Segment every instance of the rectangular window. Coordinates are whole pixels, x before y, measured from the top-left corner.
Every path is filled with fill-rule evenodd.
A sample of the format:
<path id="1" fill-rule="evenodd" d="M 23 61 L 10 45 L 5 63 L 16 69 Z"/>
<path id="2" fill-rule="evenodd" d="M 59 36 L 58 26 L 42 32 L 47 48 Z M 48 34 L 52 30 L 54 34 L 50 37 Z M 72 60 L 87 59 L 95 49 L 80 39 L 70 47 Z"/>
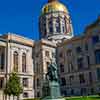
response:
<path id="1" fill-rule="evenodd" d="M 26 65 L 26 54 L 24 52 L 22 55 L 22 72 L 26 72 L 26 68 L 27 70 Z"/>
<path id="2" fill-rule="evenodd" d="M 97 71 L 97 80 L 99 80 L 100 82 L 100 68 L 97 68 L 96 73 Z"/>
<path id="3" fill-rule="evenodd" d="M 81 88 L 81 95 L 85 95 L 86 93 L 86 88 Z"/>
<path id="4" fill-rule="evenodd" d="M 93 96 L 94 92 L 94 88 L 91 88 L 91 93 Z"/>
<path id="5" fill-rule="evenodd" d="M 96 61 L 95 60 L 96 64 L 100 64 L 100 50 L 96 50 L 95 53 L 95 59 Z"/>
<path id="6" fill-rule="evenodd" d="M 22 65 L 22 72 L 27 72 L 26 69 L 26 65 Z"/>
<path id="7" fill-rule="evenodd" d="M 37 92 L 37 97 L 40 97 L 40 92 Z"/>
<path id="8" fill-rule="evenodd" d="M 61 79 L 61 86 L 65 86 L 66 84 L 66 80 L 63 76 Z"/>
<path id="9" fill-rule="evenodd" d="M 28 93 L 26 92 L 24 92 L 23 95 L 24 98 L 28 98 Z"/>
<path id="10" fill-rule="evenodd" d="M 0 89 L 4 88 L 3 87 L 4 82 L 4 78 L 0 78 Z"/>
<path id="11" fill-rule="evenodd" d="M 99 42 L 99 36 L 93 36 L 92 39 L 93 44 L 95 44 Z"/>
<path id="12" fill-rule="evenodd" d="M 0 68 L 3 72 L 4 68 L 4 60 L 5 62 L 4 57 L 4 53 L 2 53 L 1 56 L 1 67 Z"/>
<path id="13" fill-rule="evenodd" d="M 78 70 L 84 69 L 83 68 L 83 58 L 81 57 L 82 58 L 78 58 L 77 62 L 78 66 Z"/>
<path id="14" fill-rule="evenodd" d="M 71 86 L 73 79 L 74 81 L 74 76 L 72 74 L 70 77 L 69 75 L 69 80 Z"/>
<path id="15" fill-rule="evenodd" d="M 80 74 L 79 76 L 80 84 L 82 83 L 86 83 L 85 82 L 84 74 Z"/>
<path id="16" fill-rule="evenodd" d="M 93 81 L 92 76 L 92 72 L 89 72 L 89 79 L 90 85 Z"/>
<path id="17" fill-rule="evenodd" d="M 50 63 L 51 62 L 46 62 L 46 66 L 48 67 Z"/>
<path id="18" fill-rule="evenodd" d="M 24 87 L 28 87 L 28 78 L 23 78 L 23 85 Z"/>
<path id="19" fill-rule="evenodd" d="M 61 57 L 63 57 L 63 53 L 61 52 L 60 51 L 59 57 L 63 58 Z"/>
<path id="20" fill-rule="evenodd" d="M 37 79 L 37 87 L 41 86 L 40 85 L 40 81 L 41 80 Z"/>
<path id="21" fill-rule="evenodd" d="M 49 27 L 49 32 L 51 32 L 52 34 L 53 30 L 53 27 L 51 27 L 53 26 Z"/>
<path id="22" fill-rule="evenodd" d="M 45 51 L 45 56 L 49 57 L 50 56 L 49 51 Z"/>
<path id="23" fill-rule="evenodd" d="M 56 26 L 56 32 L 60 33 L 60 27 L 58 26 Z"/>
<path id="24" fill-rule="evenodd" d="M 74 69 L 74 67 L 72 63 L 69 63 L 69 72 L 73 71 Z"/>
<path id="25" fill-rule="evenodd" d="M 74 95 L 74 89 L 71 89 L 71 95 Z"/>
<path id="26" fill-rule="evenodd" d="M 64 65 L 62 64 L 60 64 L 60 72 L 64 72 Z"/>
<path id="27" fill-rule="evenodd" d="M 56 55 L 53 51 L 52 53 L 52 58 L 55 58 L 56 56 Z"/>
<path id="28" fill-rule="evenodd" d="M 65 31 L 65 26 L 62 26 L 62 30 L 64 34 Z"/>
<path id="29" fill-rule="evenodd" d="M 67 56 L 70 57 L 72 56 L 72 50 L 68 50 L 67 52 Z"/>
<path id="30" fill-rule="evenodd" d="M 88 44 L 86 42 L 85 47 L 86 52 L 88 49 Z"/>
<path id="31" fill-rule="evenodd" d="M 82 52 L 82 48 L 78 46 L 76 49 L 77 54 L 78 53 L 81 53 Z"/>
<path id="32" fill-rule="evenodd" d="M 61 90 L 61 95 L 63 96 L 67 96 L 67 90 Z"/>
<path id="33" fill-rule="evenodd" d="M 87 57 L 88 69 L 90 65 L 90 57 L 88 55 Z"/>

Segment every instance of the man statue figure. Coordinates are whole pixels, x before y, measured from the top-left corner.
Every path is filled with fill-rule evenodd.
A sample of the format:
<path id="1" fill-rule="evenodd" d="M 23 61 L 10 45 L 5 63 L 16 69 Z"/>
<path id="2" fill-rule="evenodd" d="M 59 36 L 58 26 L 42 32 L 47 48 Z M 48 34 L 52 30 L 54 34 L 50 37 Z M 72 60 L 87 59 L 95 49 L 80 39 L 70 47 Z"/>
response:
<path id="1" fill-rule="evenodd" d="M 47 69 L 48 71 L 46 75 L 46 78 L 47 80 L 52 82 L 53 81 L 57 82 L 58 80 L 58 75 L 57 64 L 51 60 L 51 63 L 49 64 Z"/>

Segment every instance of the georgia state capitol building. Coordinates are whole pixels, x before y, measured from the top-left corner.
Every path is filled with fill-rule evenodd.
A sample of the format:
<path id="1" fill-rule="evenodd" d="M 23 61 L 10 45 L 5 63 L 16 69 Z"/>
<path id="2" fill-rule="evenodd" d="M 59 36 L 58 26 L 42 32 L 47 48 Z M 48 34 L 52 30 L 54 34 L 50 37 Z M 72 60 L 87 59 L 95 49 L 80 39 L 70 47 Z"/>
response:
<path id="1" fill-rule="evenodd" d="M 73 31 L 73 29 L 71 19 L 67 8 L 61 3 L 57 0 L 48 0 L 48 3 L 43 6 L 39 19 L 39 23 L 40 39 L 36 41 L 17 35 L 13 33 L 8 33 L 1 36 L 0 37 L 0 100 L 5 100 L 3 92 L 3 90 L 11 72 L 16 71 L 16 72 L 20 78 L 21 83 L 23 88 L 23 92 L 20 96 L 20 99 L 42 97 L 42 93 L 43 81 L 45 80 L 45 76 L 47 72 L 47 67 L 49 63 L 50 65 L 50 59 L 55 60 L 57 63 L 59 71 L 59 77 L 61 89 L 61 92 L 62 96 L 70 96 L 75 95 L 73 96 L 84 95 L 90 95 L 100 93 L 100 17 L 93 23 L 92 24 L 87 26 L 84 32 L 84 35 L 80 36 L 74 36 Z M 10 100 L 12 100 L 11 96 Z M 8 98 L 7 100 L 9 100 L 9 97 Z"/>

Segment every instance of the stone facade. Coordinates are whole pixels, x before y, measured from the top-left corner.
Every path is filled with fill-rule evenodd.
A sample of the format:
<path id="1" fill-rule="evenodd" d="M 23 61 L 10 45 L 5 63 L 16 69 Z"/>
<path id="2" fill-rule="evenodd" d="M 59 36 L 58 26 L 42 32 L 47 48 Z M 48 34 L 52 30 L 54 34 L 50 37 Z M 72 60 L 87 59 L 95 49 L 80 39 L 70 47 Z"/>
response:
<path id="1" fill-rule="evenodd" d="M 63 95 L 69 95 L 67 96 L 74 95 L 89 95 L 96 94 L 100 92 L 100 78 L 99 80 L 100 74 L 100 40 L 100 28 L 99 24 L 97 24 L 85 32 L 84 35 L 85 36 L 75 37 L 69 40 L 67 40 L 60 44 L 57 50 L 58 61 L 60 75 L 61 83 L 61 90 Z"/>
<path id="2" fill-rule="evenodd" d="M 47 72 L 47 67 L 50 62 L 50 58 L 51 59 L 55 60 L 56 50 L 56 44 L 46 40 L 43 39 L 41 40 L 35 44 L 34 51 L 33 51 L 35 55 L 34 56 L 34 74 L 35 72 L 34 79 L 34 85 L 35 93 L 35 97 L 41 97 L 42 95 L 42 91 L 43 83 L 45 79 L 45 76 Z"/>
<path id="3" fill-rule="evenodd" d="M 14 34 L 8 33 L 8 34 L 1 36 L 0 51 L 0 79 L 0 95 L 1 95 L 0 98 L 0 100 L 3 100 L 3 96 L 3 91 L 2 91 L 5 86 L 6 80 L 10 79 L 9 78 L 9 74 L 14 71 L 14 67 L 17 66 L 17 73 L 20 78 L 22 86 L 23 86 L 23 94 L 21 94 L 20 98 L 32 98 L 34 97 L 33 82 L 33 63 L 32 54 L 32 50 L 34 43 L 34 41 L 32 40 L 30 40 L 20 36 Z"/>

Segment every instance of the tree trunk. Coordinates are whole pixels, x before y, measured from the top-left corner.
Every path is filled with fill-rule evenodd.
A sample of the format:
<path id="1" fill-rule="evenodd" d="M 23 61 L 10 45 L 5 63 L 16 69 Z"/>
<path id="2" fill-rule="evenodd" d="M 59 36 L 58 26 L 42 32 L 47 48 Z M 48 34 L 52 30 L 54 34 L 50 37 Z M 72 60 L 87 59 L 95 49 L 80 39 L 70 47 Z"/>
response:
<path id="1" fill-rule="evenodd" d="M 7 95 L 5 93 L 5 100 L 7 100 Z"/>
<path id="2" fill-rule="evenodd" d="M 13 100 L 14 100 L 14 96 L 13 95 Z"/>
<path id="3" fill-rule="evenodd" d="M 10 94 L 9 96 L 9 100 L 10 100 Z"/>
<path id="4" fill-rule="evenodd" d="M 17 96 L 17 100 L 19 100 L 19 96 Z"/>
<path id="5" fill-rule="evenodd" d="M 3 93 L 2 97 L 3 95 L 3 100 L 4 100 L 4 91 Z"/>

